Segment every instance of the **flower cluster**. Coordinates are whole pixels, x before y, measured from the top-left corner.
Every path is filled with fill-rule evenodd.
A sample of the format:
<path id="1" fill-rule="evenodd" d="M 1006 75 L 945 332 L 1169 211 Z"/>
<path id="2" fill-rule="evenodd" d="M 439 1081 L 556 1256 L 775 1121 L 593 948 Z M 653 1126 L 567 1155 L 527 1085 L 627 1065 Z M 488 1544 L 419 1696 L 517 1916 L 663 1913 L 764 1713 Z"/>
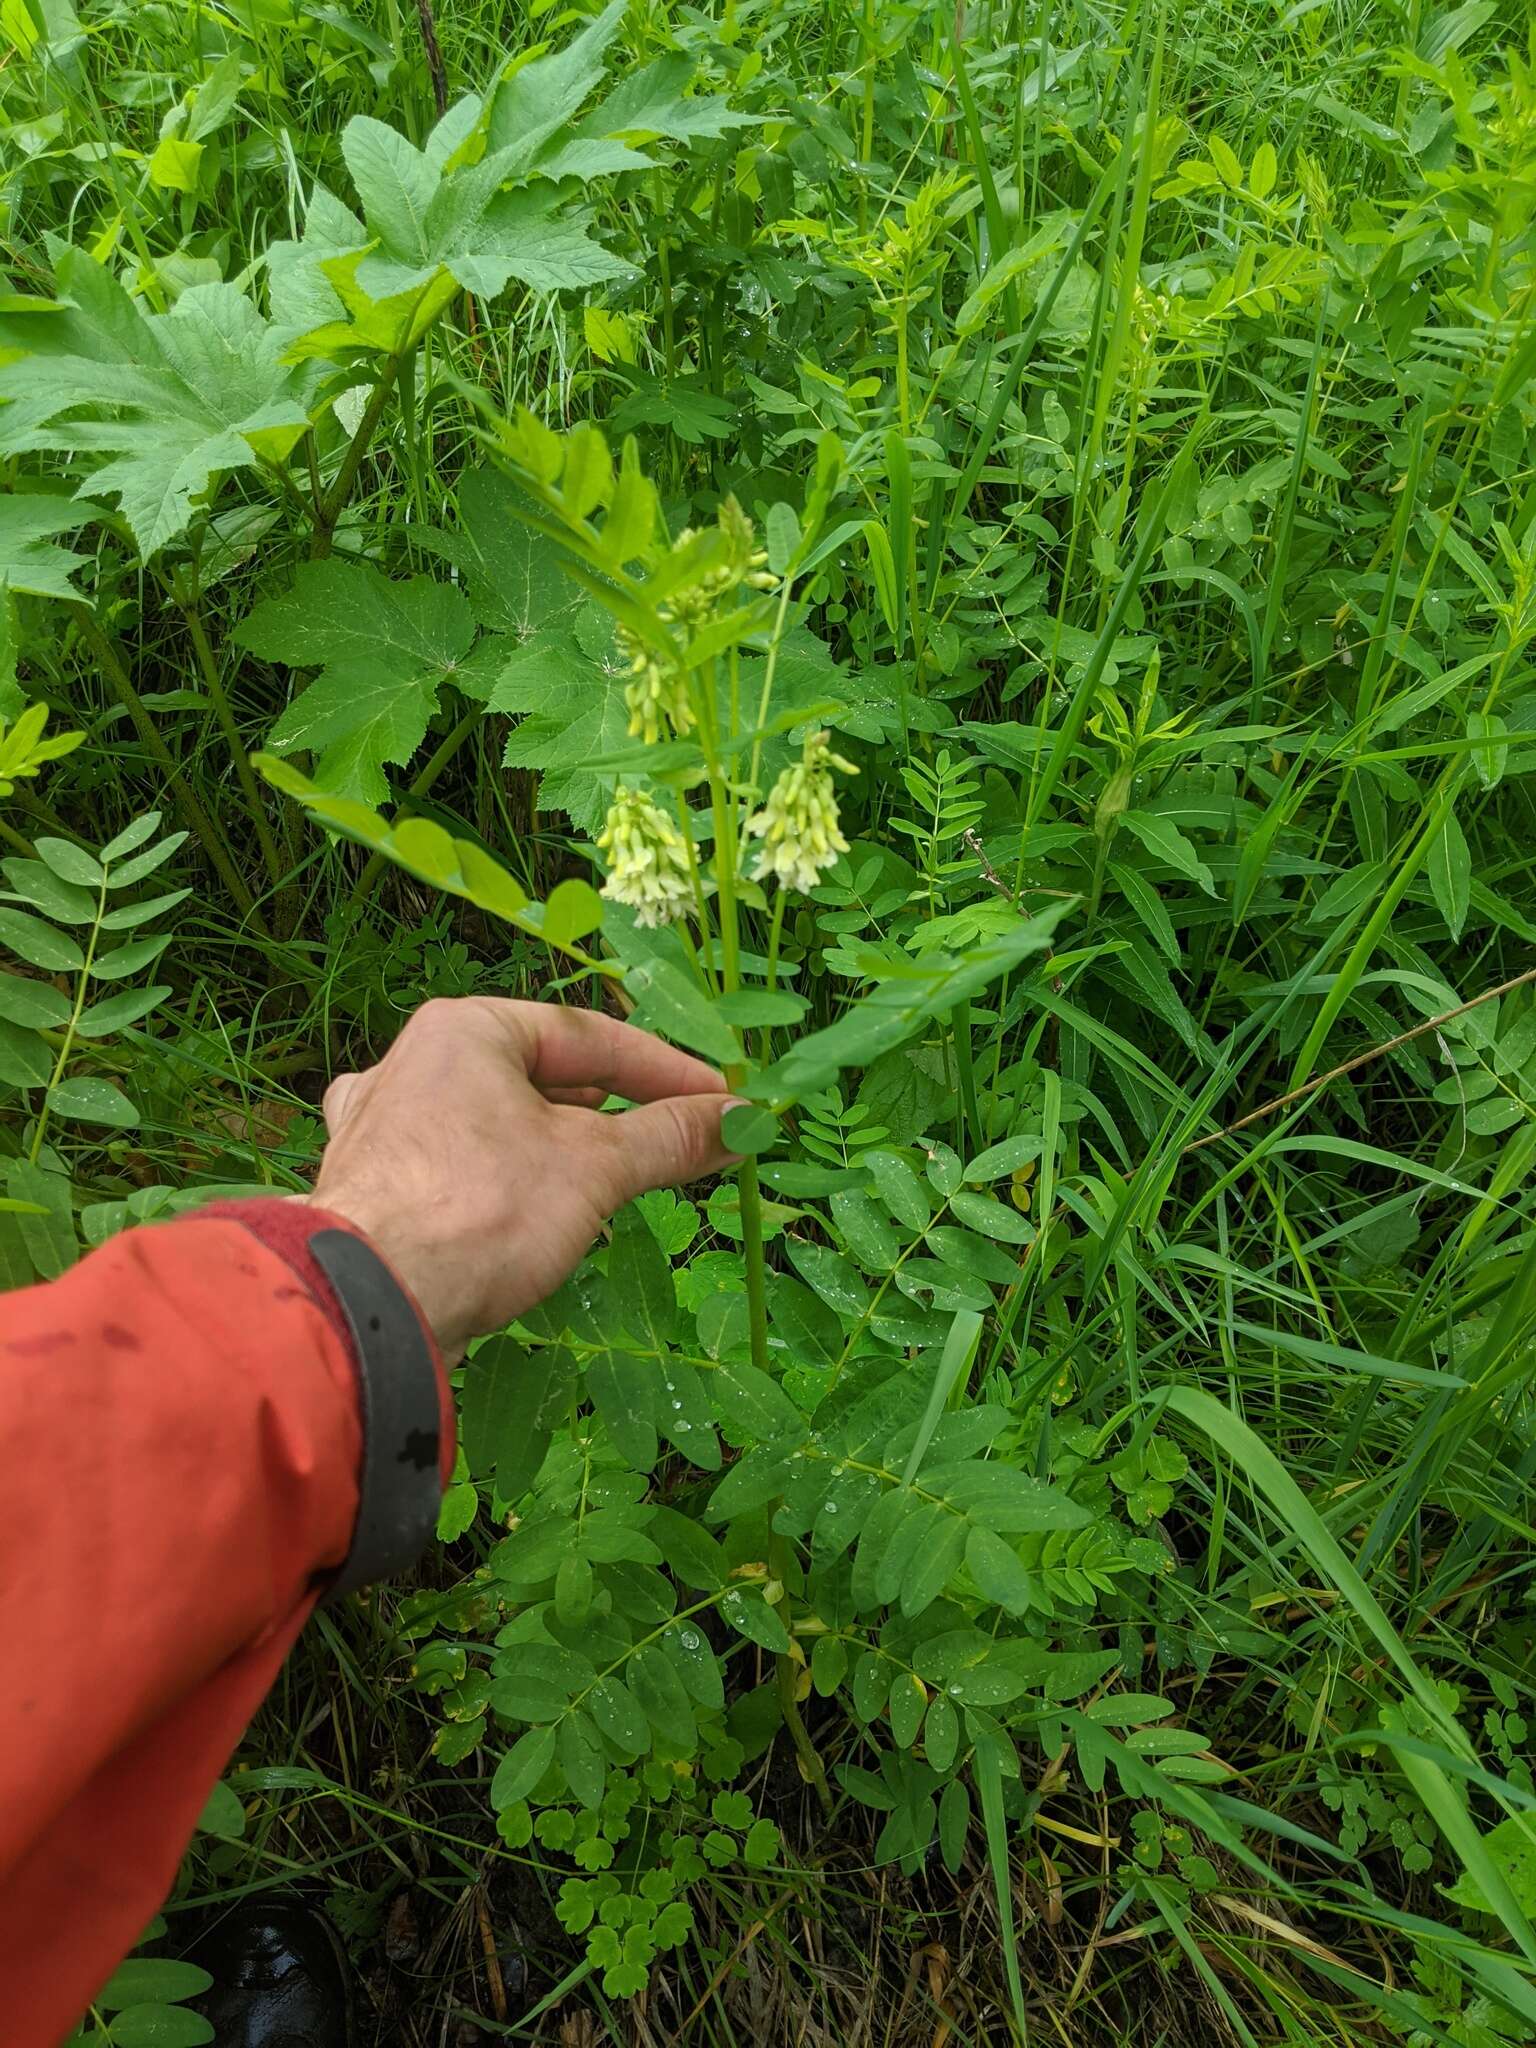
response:
<path id="1" fill-rule="evenodd" d="M 627 661 L 630 679 L 625 686 L 625 701 L 629 714 L 628 735 L 649 745 L 666 736 L 667 732 L 685 735 L 695 723 L 688 692 L 686 672 L 660 660 L 654 652 L 622 623 L 615 627 L 616 642 Z"/>
<path id="2" fill-rule="evenodd" d="M 741 586 L 762 593 L 777 588 L 778 579 L 766 569 L 767 552 L 756 547 L 752 522 L 732 496 L 719 507 L 717 525 L 725 547 L 721 557 L 700 570 L 690 581 L 671 591 L 655 613 L 661 624 L 695 633 L 709 620 L 719 602 Z M 684 736 L 695 724 L 686 671 L 662 659 L 637 636 L 621 625 L 615 635 L 629 666 L 630 679 L 625 688 L 629 736 L 651 744 L 669 732 Z M 693 528 L 684 528 L 673 545 L 674 554 L 688 547 L 698 538 Z"/>
<path id="3" fill-rule="evenodd" d="M 811 733 L 805 740 L 802 760 L 781 772 L 762 807 L 748 822 L 747 831 L 764 842 L 754 860 L 752 875 L 758 881 L 774 876 L 782 887 L 808 891 L 816 886 L 821 873 L 849 848 L 841 829 L 832 769 L 856 774 L 853 764 L 830 751 L 827 732 Z"/>
<path id="4" fill-rule="evenodd" d="M 638 924 L 653 927 L 673 922 L 686 911 L 693 896 L 686 845 L 676 823 L 642 790 L 621 786 L 616 791 L 596 846 L 608 858 L 609 872 L 600 894 L 635 910 Z"/>

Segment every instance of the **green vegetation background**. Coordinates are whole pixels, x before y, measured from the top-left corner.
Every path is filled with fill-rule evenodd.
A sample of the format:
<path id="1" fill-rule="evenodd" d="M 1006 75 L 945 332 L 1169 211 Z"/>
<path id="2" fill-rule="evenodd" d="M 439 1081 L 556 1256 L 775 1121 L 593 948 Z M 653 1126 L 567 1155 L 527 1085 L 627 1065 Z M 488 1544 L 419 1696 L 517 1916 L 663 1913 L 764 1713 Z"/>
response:
<path id="1" fill-rule="evenodd" d="M 1536 2041 L 1536 1796 L 1531 1773 L 1535 1069 L 1536 81 L 1528 13 L 1509 5 L 797 0 L 559 10 L 474 0 L 0 0 L 0 461 L 0 1282 L 52 1276 L 112 1231 L 227 1189 L 303 1186 L 326 1072 L 373 1057 L 424 996 L 490 991 L 613 1003 L 758 1077 L 743 1186 L 640 1203 L 558 1301 L 467 1367 L 462 1464 L 422 1579 L 319 1620 L 214 1801 L 167 1912 L 84 2026 L 82 2040 L 164 2048 L 207 2040 L 178 1938 L 207 1903 L 301 1880 L 317 1888 L 360 1961 L 366 2040 L 1520 2043 Z M 758 526 L 777 595 L 721 627 L 716 654 L 775 717 L 709 776 L 765 785 L 815 727 L 858 769 L 839 789 L 849 850 L 807 896 L 740 892 L 740 961 L 668 950 L 598 898 L 597 832 L 618 777 L 685 797 L 704 771 L 692 742 L 633 743 L 613 622 L 654 616 L 677 554 L 632 524 L 643 472 L 667 533 L 709 529 L 732 494 Z"/>

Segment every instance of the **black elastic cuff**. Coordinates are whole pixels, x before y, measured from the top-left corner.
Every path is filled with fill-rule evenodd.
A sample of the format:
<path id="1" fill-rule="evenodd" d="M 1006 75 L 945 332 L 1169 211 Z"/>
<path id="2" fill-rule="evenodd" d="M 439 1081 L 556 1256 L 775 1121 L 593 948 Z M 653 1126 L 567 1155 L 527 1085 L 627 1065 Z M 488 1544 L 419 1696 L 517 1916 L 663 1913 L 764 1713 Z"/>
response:
<path id="1" fill-rule="evenodd" d="M 363 1239 L 346 1231 L 326 1228 L 309 1237 L 308 1248 L 328 1279 L 349 1326 L 358 1368 L 363 1438 L 359 1509 L 350 1553 L 323 1599 L 325 1605 L 369 1583 L 407 1569 L 418 1559 L 434 1531 L 441 1497 L 439 1385 L 431 1349 L 414 1308 L 382 1260 Z"/>

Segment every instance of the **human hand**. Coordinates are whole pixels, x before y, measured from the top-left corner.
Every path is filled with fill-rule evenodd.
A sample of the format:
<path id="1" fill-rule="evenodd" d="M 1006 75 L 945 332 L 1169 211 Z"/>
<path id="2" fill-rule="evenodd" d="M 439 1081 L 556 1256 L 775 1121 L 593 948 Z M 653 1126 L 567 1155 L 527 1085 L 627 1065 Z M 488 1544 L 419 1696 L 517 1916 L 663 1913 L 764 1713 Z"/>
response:
<path id="1" fill-rule="evenodd" d="M 608 1217 L 639 1193 L 716 1172 L 733 1160 L 720 1141 L 720 1119 L 730 1100 L 723 1077 L 705 1064 L 638 1029 L 596 1012 L 491 998 L 434 999 L 415 1012 L 378 1066 L 333 1080 L 323 1102 L 330 1137 L 310 1201 L 359 1226 L 386 1256 L 414 1294 L 451 1362 L 472 1336 L 499 1328 L 549 1294 L 572 1272 Z M 598 1113 L 610 1093 L 641 1105 L 616 1114 Z"/>

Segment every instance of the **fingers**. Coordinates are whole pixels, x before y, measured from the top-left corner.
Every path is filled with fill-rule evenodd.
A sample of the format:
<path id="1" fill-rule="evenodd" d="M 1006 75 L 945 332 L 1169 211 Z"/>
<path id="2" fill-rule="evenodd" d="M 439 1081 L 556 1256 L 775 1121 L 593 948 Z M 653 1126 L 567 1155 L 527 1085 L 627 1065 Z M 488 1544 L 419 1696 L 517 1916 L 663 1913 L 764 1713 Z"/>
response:
<path id="1" fill-rule="evenodd" d="M 720 1140 L 721 1116 L 732 1100 L 722 1095 L 695 1094 L 670 1097 L 602 1120 L 611 1145 L 614 1208 L 648 1190 L 677 1185 L 719 1171 L 736 1161 Z"/>
<path id="2" fill-rule="evenodd" d="M 529 1077 L 543 1090 L 596 1087 L 638 1103 L 657 1103 L 667 1098 L 722 1094 L 726 1085 L 720 1074 L 706 1063 L 672 1047 L 644 1031 L 594 1011 L 558 1008 L 548 1004 L 507 1004 L 506 1009 L 518 1011 L 515 1028 L 532 1039 L 527 1055 Z"/>
<path id="3" fill-rule="evenodd" d="M 583 1087 L 561 1088 L 544 1086 L 540 1091 L 546 1100 L 552 1103 L 594 1110 L 602 1110 L 606 1098 L 606 1091 L 598 1087 Z"/>

